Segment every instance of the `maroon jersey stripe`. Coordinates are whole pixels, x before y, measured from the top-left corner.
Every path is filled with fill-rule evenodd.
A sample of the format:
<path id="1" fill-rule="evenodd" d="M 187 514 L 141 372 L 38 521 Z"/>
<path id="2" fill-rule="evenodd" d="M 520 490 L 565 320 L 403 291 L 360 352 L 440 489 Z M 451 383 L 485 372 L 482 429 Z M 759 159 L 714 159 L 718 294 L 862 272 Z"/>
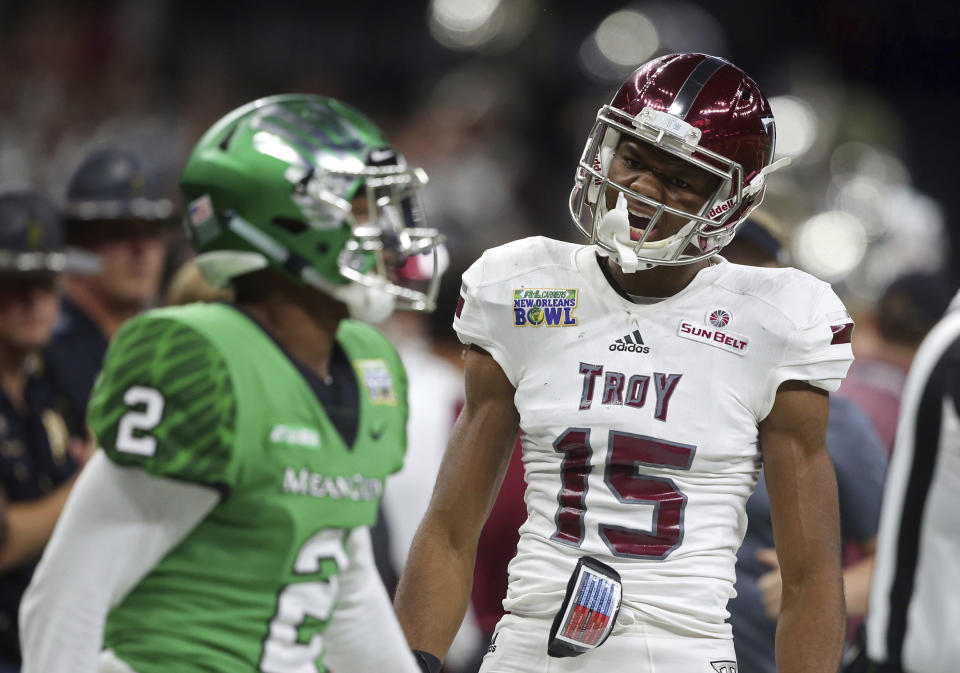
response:
<path id="1" fill-rule="evenodd" d="M 854 326 L 853 322 L 843 324 L 830 326 L 833 332 L 833 336 L 831 341 L 831 345 L 843 344 L 847 344 L 851 343 Z"/>

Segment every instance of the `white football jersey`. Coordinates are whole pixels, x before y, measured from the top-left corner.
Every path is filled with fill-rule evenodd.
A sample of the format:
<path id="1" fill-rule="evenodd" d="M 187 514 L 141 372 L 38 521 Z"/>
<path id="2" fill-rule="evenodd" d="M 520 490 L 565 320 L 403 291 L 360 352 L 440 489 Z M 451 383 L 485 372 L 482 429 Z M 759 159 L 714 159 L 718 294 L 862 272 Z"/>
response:
<path id="1" fill-rule="evenodd" d="M 520 416 L 528 514 L 510 573 L 505 609 L 516 614 L 548 614 L 557 610 L 578 557 L 588 554 L 616 568 L 623 578 L 623 604 L 644 619 L 679 634 L 731 637 L 726 605 L 734 590 L 736 553 L 746 528 L 745 502 L 754 489 L 760 464 L 757 424 L 771 411 L 778 386 L 786 380 L 802 380 L 829 391 L 837 389 L 852 361 L 850 317 L 830 286 L 799 270 L 744 267 L 717 258 L 676 295 L 647 304 L 633 302 L 610 284 L 592 247 L 535 237 L 488 250 L 463 276 L 463 286 L 454 326 L 461 341 L 482 347 L 496 360 L 516 389 L 515 404 Z"/>

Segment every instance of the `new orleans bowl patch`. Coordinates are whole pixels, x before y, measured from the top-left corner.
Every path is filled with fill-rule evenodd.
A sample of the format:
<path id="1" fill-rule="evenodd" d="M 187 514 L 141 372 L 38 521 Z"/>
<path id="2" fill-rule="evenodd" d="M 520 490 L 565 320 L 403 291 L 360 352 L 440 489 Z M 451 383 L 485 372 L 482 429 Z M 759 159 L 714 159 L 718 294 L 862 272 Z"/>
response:
<path id="1" fill-rule="evenodd" d="M 577 325 L 577 319 L 573 314 L 578 302 L 578 288 L 561 289 L 557 288 L 522 288 L 513 290 L 514 326 L 531 326 L 536 327 L 544 325 L 552 327 Z"/>
<path id="2" fill-rule="evenodd" d="M 382 405 L 395 406 L 397 402 L 392 376 L 386 361 L 379 359 L 361 359 L 354 362 L 355 366 L 366 389 L 371 403 L 375 405 Z"/>

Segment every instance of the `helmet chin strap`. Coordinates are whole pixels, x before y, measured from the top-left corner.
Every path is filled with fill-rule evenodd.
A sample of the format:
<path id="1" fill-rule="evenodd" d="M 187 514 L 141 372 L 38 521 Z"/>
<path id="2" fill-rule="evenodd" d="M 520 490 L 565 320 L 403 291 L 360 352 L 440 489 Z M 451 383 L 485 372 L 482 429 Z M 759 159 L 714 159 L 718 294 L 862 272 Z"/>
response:
<path id="1" fill-rule="evenodd" d="M 602 256 L 610 257 L 622 268 L 625 273 L 632 273 L 650 268 L 655 265 L 639 260 L 634 250 L 630 235 L 629 215 L 626 200 L 623 193 L 619 193 L 615 207 L 604 214 L 597 226 L 596 236 L 598 240 L 611 247 L 613 251 L 607 249 L 601 246 L 596 246 L 598 253 Z"/>
<path id="2" fill-rule="evenodd" d="M 640 248 L 641 253 L 648 259 L 639 258 L 636 251 L 636 242 L 632 240 L 627 201 L 623 193 L 619 191 L 615 207 L 602 216 L 597 226 L 597 240 L 611 247 L 613 251 L 608 250 L 601 246 L 596 246 L 600 255 L 611 257 L 627 274 L 650 269 L 658 265 L 655 260 L 661 259 L 665 260 L 677 258 L 677 252 L 694 223 L 691 221 L 675 234 L 665 239 L 645 242 Z"/>

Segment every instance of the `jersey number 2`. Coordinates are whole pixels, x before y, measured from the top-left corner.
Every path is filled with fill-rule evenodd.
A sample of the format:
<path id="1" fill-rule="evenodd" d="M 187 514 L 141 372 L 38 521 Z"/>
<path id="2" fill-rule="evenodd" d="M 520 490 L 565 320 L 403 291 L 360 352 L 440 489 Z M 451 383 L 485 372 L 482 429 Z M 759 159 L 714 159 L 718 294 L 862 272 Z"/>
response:
<path id="1" fill-rule="evenodd" d="M 157 444 L 156 438 L 148 434 L 134 434 L 135 430 L 143 433 L 151 431 L 161 422 L 164 406 L 164 399 L 161 393 L 153 388 L 142 386 L 133 386 L 126 390 L 123 397 L 123 401 L 129 408 L 143 405 L 143 409 L 132 409 L 122 416 L 119 423 L 115 447 L 117 451 L 146 456 L 155 455 Z"/>
<path id="2" fill-rule="evenodd" d="M 653 505 L 653 520 L 651 531 L 598 523 L 599 535 L 613 554 L 622 557 L 658 560 L 665 559 L 683 540 L 683 514 L 687 499 L 671 479 L 638 474 L 639 466 L 690 470 L 696 447 L 645 436 L 610 430 L 604 477 L 607 486 L 621 503 Z M 591 465 L 590 428 L 567 428 L 554 443 L 554 449 L 563 455 L 561 471 L 562 486 L 558 496 L 557 529 L 551 538 L 569 545 L 578 546 L 583 542 L 585 531 L 586 496 Z"/>
<path id="3" fill-rule="evenodd" d="M 324 622 L 331 617 L 338 593 L 338 580 L 335 574 L 328 579 L 297 582 L 286 585 L 279 594 L 277 610 L 269 625 L 259 669 L 263 673 L 313 672 L 317 671 L 316 662 L 323 650 L 323 637 L 316 633 L 305 643 L 301 641 L 299 630 L 308 617 Z M 349 564 L 343 541 L 343 530 L 327 529 L 319 532 L 308 539 L 300 549 L 294 563 L 294 574 L 307 576 L 320 574 L 322 560 L 332 560 L 336 563 L 338 572 L 344 570 Z"/>

